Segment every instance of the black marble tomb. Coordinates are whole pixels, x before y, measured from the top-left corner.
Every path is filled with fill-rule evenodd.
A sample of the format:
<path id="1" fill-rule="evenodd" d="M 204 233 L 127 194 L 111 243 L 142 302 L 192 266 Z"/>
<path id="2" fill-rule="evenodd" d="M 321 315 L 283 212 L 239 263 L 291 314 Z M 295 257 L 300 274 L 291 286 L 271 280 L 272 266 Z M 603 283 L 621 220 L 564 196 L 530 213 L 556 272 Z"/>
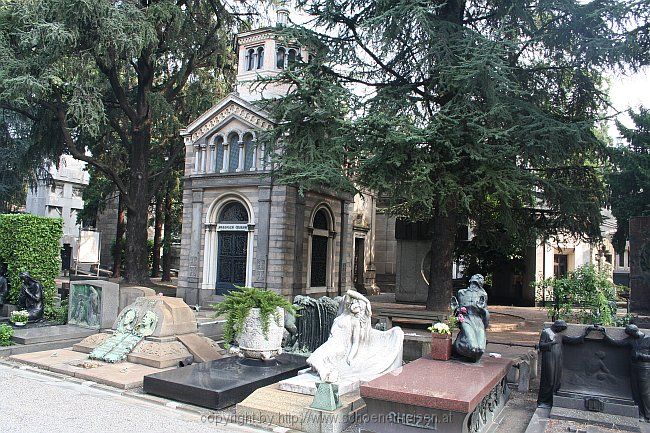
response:
<path id="1" fill-rule="evenodd" d="M 257 389 L 297 375 L 298 371 L 308 367 L 305 357 L 285 353 L 270 361 L 263 361 L 253 360 L 236 357 L 230 357 L 148 375 L 144 377 L 143 389 L 146 393 L 173 400 L 212 409 L 221 409 L 238 403 L 242 401 Z"/>

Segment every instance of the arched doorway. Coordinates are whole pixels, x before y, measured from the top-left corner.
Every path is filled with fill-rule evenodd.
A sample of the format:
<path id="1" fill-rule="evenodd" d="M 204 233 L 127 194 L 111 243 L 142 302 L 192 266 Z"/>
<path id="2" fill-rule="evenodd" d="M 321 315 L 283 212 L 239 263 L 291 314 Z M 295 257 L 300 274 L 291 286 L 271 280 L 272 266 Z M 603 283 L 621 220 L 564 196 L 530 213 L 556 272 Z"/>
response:
<path id="1" fill-rule="evenodd" d="M 235 286 L 246 286 L 248 250 L 249 215 L 244 205 L 237 201 L 232 201 L 224 205 L 218 216 L 217 232 L 218 236 L 217 245 L 218 249 L 217 253 L 216 294 L 223 294 L 235 289 Z"/>
<path id="2" fill-rule="evenodd" d="M 314 215 L 311 227 L 311 235 L 309 253 L 310 253 L 309 270 L 309 277 L 308 279 L 310 288 L 328 288 L 331 284 L 330 279 L 331 257 L 331 224 L 330 217 L 326 208 L 320 208 Z"/>

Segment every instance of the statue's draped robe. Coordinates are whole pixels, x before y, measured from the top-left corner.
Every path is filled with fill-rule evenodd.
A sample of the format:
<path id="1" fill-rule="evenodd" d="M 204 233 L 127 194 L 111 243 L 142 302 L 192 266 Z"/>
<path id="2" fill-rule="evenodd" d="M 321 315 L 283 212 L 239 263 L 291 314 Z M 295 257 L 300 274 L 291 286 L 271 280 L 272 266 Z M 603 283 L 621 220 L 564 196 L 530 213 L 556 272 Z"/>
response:
<path id="1" fill-rule="evenodd" d="M 487 294 L 483 289 L 475 288 L 467 288 L 459 291 L 458 296 L 459 304 L 456 311 L 463 307 L 468 311 L 463 314 L 463 321 L 459 323 L 460 331 L 454 342 L 454 351 L 458 354 L 474 361 L 480 359 L 484 352 L 486 347 L 486 329 L 489 324 L 489 313 L 487 309 Z"/>
<path id="2" fill-rule="evenodd" d="M 650 420 L 650 336 L 646 336 L 636 340 L 631 348 L 636 353 L 636 359 L 632 361 L 631 372 L 631 379 L 634 396 L 637 400 L 641 414 L 646 420 Z"/>
<path id="3" fill-rule="evenodd" d="M 553 404 L 553 395 L 559 389 L 561 381 L 562 361 L 562 346 L 558 341 L 558 344 L 553 344 L 557 335 L 550 328 L 546 328 L 541 332 L 539 346 L 541 353 L 541 370 L 540 385 L 537 403 L 551 405 Z"/>
<path id="4" fill-rule="evenodd" d="M 338 380 L 352 379 L 365 381 L 402 366 L 403 332 L 400 328 L 393 328 L 387 331 L 381 331 L 370 328 L 369 324 L 363 327 L 358 318 L 351 314 L 345 313 L 336 318 L 332 327 L 329 339 L 317 349 L 313 353 L 307 360 L 308 364 L 319 373 L 321 380 L 326 380 L 326 375 L 333 371 L 338 373 Z"/>
<path id="5" fill-rule="evenodd" d="M 641 338 L 626 338 L 622 340 L 614 340 L 606 336 L 608 343 L 618 346 L 629 346 L 631 358 L 630 377 L 633 397 L 639 408 L 640 415 L 647 420 L 650 418 L 650 336 L 644 336 Z"/>

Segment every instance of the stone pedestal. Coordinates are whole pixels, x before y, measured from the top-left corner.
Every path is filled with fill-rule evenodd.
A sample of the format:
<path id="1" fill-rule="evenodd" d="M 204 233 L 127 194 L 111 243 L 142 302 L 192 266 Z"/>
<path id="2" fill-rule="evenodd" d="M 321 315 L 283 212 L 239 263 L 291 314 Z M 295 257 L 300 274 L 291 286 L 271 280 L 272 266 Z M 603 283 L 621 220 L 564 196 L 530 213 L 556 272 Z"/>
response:
<path id="1" fill-rule="evenodd" d="M 331 411 L 315 409 L 310 407 L 313 403 L 313 396 L 280 390 L 277 383 L 257 390 L 236 406 L 236 416 L 238 420 L 245 420 L 274 427 L 273 431 L 283 431 L 287 429 L 309 433 L 340 433 L 344 431 L 352 424 L 361 419 L 365 406 L 358 391 L 339 396 L 341 407 Z"/>
<path id="2" fill-rule="evenodd" d="M 650 216 L 634 217 L 630 219 L 629 233 L 630 249 L 630 311 L 641 316 L 650 316 Z"/>
<path id="3" fill-rule="evenodd" d="M 431 352 L 430 356 L 435 360 L 446 361 L 450 359 L 452 354 L 452 342 L 451 335 L 443 335 L 432 333 Z"/>
<path id="4" fill-rule="evenodd" d="M 512 362 L 511 360 L 485 357 L 476 363 L 468 363 L 455 360 L 439 361 L 426 357 L 412 362 L 402 368 L 386 374 L 366 384 L 361 384 L 361 395 L 367 406 L 366 422 L 361 426 L 362 430 L 378 433 L 401 432 L 422 433 L 428 430 L 461 433 L 486 431 L 498 417 L 509 396 L 509 390 L 506 383 L 506 376 Z"/>

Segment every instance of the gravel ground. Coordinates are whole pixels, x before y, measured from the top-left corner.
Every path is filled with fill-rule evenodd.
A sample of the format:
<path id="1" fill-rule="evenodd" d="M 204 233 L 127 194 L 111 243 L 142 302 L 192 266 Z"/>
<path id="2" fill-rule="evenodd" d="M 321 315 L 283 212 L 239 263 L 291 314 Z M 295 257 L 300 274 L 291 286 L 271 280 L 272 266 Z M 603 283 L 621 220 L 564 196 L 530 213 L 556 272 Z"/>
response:
<path id="1" fill-rule="evenodd" d="M 90 387 L 25 370 L 0 365 L 0 433 L 115 433 L 128 432 L 157 433 L 180 432 L 184 433 L 223 432 L 263 432 L 263 430 L 231 424 L 216 424 L 214 419 L 201 416 L 172 408 Z"/>

